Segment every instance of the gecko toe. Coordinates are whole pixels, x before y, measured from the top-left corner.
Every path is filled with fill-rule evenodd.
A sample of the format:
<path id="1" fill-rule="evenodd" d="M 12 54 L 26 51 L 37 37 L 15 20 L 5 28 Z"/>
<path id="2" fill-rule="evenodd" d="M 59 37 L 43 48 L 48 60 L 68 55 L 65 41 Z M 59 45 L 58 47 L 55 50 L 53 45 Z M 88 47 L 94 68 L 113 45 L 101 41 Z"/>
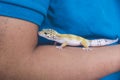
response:
<path id="1" fill-rule="evenodd" d="M 56 46 L 56 48 L 61 49 L 59 50 L 64 49 L 60 46 Z"/>
<path id="2" fill-rule="evenodd" d="M 81 48 L 86 51 L 91 51 L 93 49 L 89 48 Z"/>

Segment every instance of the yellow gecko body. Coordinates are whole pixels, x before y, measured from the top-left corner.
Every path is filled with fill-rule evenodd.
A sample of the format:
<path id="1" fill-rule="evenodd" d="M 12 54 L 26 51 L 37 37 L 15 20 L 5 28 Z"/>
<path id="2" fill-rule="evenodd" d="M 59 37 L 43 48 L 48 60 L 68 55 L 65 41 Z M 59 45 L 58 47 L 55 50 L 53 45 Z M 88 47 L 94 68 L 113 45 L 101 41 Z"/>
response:
<path id="1" fill-rule="evenodd" d="M 64 47 L 67 45 L 72 46 L 78 46 L 82 45 L 86 48 L 88 48 L 89 47 L 88 40 L 84 38 L 74 35 L 70 34 L 59 34 L 58 37 L 59 38 L 55 41 L 62 44 L 61 47 Z M 63 45 L 64 45 L 65 46 L 63 46 Z"/>
<path id="2" fill-rule="evenodd" d="M 80 46 L 81 45 L 85 48 L 89 49 L 89 46 L 101 46 L 108 45 L 114 43 L 118 41 L 118 38 L 114 40 L 107 39 L 103 39 L 89 40 L 79 36 L 71 34 L 61 34 L 56 31 L 52 29 L 44 29 L 41 31 L 37 33 L 40 35 L 40 36 L 45 38 L 56 42 L 61 43 L 61 46 L 57 47 L 58 48 L 62 48 L 68 45 L 73 46 Z"/>

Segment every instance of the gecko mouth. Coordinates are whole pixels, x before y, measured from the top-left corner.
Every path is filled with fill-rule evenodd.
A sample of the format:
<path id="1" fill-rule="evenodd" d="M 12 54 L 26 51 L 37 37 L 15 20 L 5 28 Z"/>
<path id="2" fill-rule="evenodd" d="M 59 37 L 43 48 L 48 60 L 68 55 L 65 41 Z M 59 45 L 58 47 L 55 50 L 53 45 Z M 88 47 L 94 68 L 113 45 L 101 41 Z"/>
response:
<path id="1" fill-rule="evenodd" d="M 38 35 L 42 37 L 46 37 L 40 32 L 38 32 Z"/>

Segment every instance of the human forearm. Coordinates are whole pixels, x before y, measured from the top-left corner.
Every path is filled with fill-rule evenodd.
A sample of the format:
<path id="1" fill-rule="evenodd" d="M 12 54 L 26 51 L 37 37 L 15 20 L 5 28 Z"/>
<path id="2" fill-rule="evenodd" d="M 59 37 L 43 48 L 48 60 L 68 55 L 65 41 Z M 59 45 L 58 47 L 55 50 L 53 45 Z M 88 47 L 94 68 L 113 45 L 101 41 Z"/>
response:
<path id="1" fill-rule="evenodd" d="M 56 78 L 63 79 L 61 80 L 66 80 L 66 77 L 69 80 L 79 80 L 77 79 L 86 80 L 93 80 L 93 79 L 102 77 L 106 75 L 120 70 L 120 58 L 119 60 L 120 53 L 119 55 L 120 51 L 119 50 L 120 46 L 104 47 L 95 48 L 91 51 L 87 52 L 88 51 L 83 51 L 82 49 L 78 48 L 73 48 L 69 47 L 62 50 L 55 49 L 55 47 L 48 46 L 44 46 L 37 49 L 36 52 L 37 54 L 34 55 L 37 56 L 33 58 L 36 60 L 34 61 L 39 63 L 39 65 L 44 65 L 41 67 L 43 72 L 45 71 L 46 73 L 45 76 L 52 80 L 56 80 Z M 39 49 L 42 48 L 42 49 L 40 52 Z M 59 76 L 56 77 L 57 73 Z M 69 78 L 68 76 L 69 74 Z M 116 52 L 113 52 L 114 51 Z M 45 70 L 44 69 L 45 67 Z"/>
<path id="2" fill-rule="evenodd" d="M 118 46 L 95 48 L 91 51 L 87 52 L 79 48 L 76 48 L 68 47 L 62 50 L 59 50 L 54 47 L 56 46 L 40 46 L 42 47 L 38 47 L 34 52 L 27 55 L 20 56 L 16 55 L 16 60 L 14 57 L 12 64 L 6 64 L 6 67 L 10 67 L 8 68 L 11 69 L 3 72 L 9 72 L 10 74 L 7 73 L 8 76 L 11 76 L 17 79 L 19 78 L 22 80 L 27 79 L 32 80 L 36 79 L 45 80 L 82 80 L 92 80 L 104 76 L 113 72 L 118 71 L 120 70 L 119 62 L 118 58 L 120 54 L 119 55 L 119 50 L 118 50 L 120 46 Z M 11 63 L 10 59 L 8 59 L 8 62 Z M 113 53 L 112 52 L 113 50 L 117 51 Z M 110 52 L 107 50 L 111 50 Z M 112 51 L 111 49 L 112 47 Z M 14 77 L 13 75 L 14 73 Z"/>
<path id="3" fill-rule="evenodd" d="M 67 47 L 65 49 L 61 50 L 56 49 L 55 46 L 40 46 L 32 52 L 28 53 L 30 54 L 23 53 L 21 54 L 19 50 L 19 52 L 15 54 L 11 53 L 13 55 L 5 56 L 3 57 L 2 62 L 5 63 L 0 65 L 5 67 L 1 70 L 6 70 L 2 72 L 7 72 L 6 74 L 7 76 L 11 76 L 14 78 L 24 80 L 28 79 L 35 80 L 33 79 L 48 80 L 79 80 L 77 79 L 84 80 L 92 80 L 106 75 L 116 71 L 120 70 L 119 58 L 120 54 L 119 49 L 120 46 L 105 47 L 95 48 L 91 51 L 88 52 L 83 50 L 79 48 Z M 117 51 L 113 53 L 112 51 Z M 5 78 L 7 77 L 3 77 Z M 8 79 L 4 79 L 6 80 Z M 7 67 L 7 70 L 6 69 Z"/>
<path id="4" fill-rule="evenodd" d="M 119 58 L 119 46 L 105 47 L 94 48 L 93 50 L 88 52 L 83 50 L 79 48 L 67 47 L 65 49 L 61 50 L 56 49 L 55 46 L 41 46 L 39 47 L 29 54 L 25 55 L 25 52 L 22 56 L 18 55 L 13 55 L 17 58 L 13 58 L 14 62 L 14 63 L 6 66 L 7 68 L 8 66 L 10 70 L 7 70 L 10 74 L 7 73 L 8 76 L 11 76 L 11 74 L 14 74 L 13 78 L 24 80 L 33 80 L 37 79 L 44 80 L 93 80 L 104 76 L 113 72 L 118 71 L 120 70 Z M 11 59 L 7 59 L 9 63 L 11 63 Z M 112 51 L 117 51 L 113 53 Z M 5 56 L 4 59 L 6 58 Z"/>

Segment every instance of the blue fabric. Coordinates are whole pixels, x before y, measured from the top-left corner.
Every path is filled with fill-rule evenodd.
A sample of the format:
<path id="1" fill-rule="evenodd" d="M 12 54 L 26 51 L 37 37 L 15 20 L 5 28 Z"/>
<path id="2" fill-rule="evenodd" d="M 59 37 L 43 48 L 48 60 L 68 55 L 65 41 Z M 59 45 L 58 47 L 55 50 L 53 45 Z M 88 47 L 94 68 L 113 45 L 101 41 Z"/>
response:
<path id="1" fill-rule="evenodd" d="M 49 5 L 49 0 L 30 0 L 32 1 L 28 0 L 0 0 L 0 15 L 3 16 L 7 16 L 17 18 L 26 20 L 34 23 L 38 25 L 41 25 L 43 21 L 47 14 L 47 10 Z"/>
<path id="2" fill-rule="evenodd" d="M 75 34 L 90 39 L 105 38 L 114 39 L 118 37 L 119 37 L 120 40 L 120 0 L 0 0 L 0 15 L 13 17 L 29 21 L 34 23 L 40 26 L 40 30 L 44 28 L 51 28 L 56 30 L 61 33 L 66 33 Z M 120 80 L 120 72 L 118 72 L 113 74 L 112 74 L 105 77 L 100 80 Z M 39 44 L 50 44 L 51 42 L 47 40 L 42 38 L 41 40 L 39 37 Z"/>
<path id="3" fill-rule="evenodd" d="M 116 73 L 111 74 L 101 79 L 102 80 L 120 80 L 120 72 L 116 72 Z"/>

